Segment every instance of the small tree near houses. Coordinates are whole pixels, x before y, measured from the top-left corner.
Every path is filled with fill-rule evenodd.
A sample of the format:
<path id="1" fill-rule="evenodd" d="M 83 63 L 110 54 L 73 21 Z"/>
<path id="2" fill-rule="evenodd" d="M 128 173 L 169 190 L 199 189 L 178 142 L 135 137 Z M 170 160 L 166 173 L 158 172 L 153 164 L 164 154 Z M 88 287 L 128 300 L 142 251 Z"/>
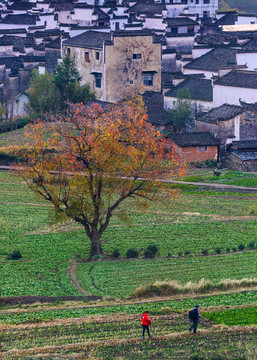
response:
<path id="1" fill-rule="evenodd" d="M 15 149 L 20 158 L 24 169 L 21 173 L 32 190 L 54 205 L 55 211 L 66 218 L 71 218 L 84 227 L 87 236 L 91 242 L 91 256 L 102 254 L 101 238 L 110 223 L 111 217 L 120 204 L 129 198 L 134 197 L 139 207 L 146 206 L 147 202 L 162 196 L 169 197 L 175 194 L 172 190 L 166 189 L 156 180 L 160 177 L 164 178 L 172 173 L 179 175 L 183 173 L 184 169 L 173 152 L 165 154 L 165 140 L 155 128 L 147 122 L 147 118 L 141 97 L 137 97 L 102 110 L 97 104 L 90 108 L 82 105 L 70 105 L 65 116 L 54 118 L 48 123 L 40 120 L 26 127 L 24 143 Z"/>

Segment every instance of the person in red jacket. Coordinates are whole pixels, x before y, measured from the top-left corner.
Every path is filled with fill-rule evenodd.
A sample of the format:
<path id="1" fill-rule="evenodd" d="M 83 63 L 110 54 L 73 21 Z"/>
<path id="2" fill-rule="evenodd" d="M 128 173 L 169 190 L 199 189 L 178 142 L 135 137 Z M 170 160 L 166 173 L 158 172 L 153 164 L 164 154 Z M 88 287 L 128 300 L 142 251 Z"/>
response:
<path id="1" fill-rule="evenodd" d="M 147 331 L 149 338 L 153 337 L 150 335 L 149 326 L 152 322 L 148 315 L 150 313 L 147 311 L 145 311 L 142 316 L 142 324 L 143 330 L 142 339 L 144 339 L 145 330 L 147 330 Z"/>

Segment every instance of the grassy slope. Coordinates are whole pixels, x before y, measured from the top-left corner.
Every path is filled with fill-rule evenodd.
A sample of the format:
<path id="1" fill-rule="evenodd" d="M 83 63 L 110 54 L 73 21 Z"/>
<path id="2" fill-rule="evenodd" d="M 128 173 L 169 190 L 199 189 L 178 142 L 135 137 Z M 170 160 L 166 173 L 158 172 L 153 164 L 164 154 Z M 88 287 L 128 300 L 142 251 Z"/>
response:
<path id="1" fill-rule="evenodd" d="M 77 290 L 71 285 L 67 273 L 68 261 L 78 255 L 86 258 L 89 253 L 89 242 L 86 238 L 83 229 L 73 225 L 68 225 L 64 227 L 50 227 L 49 218 L 50 207 L 40 199 L 34 197 L 25 184 L 11 174 L 4 172 L 0 172 L 0 218 L 1 222 L 0 235 L 1 246 L 0 255 L 0 263 L 2 296 L 35 295 L 66 295 L 77 294 Z M 126 250 L 131 247 L 142 249 L 154 241 L 158 244 L 161 256 L 166 256 L 170 253 L 176 256 L 180 252 L 189 251 L 193 254 L 200 254 L 202 249 L 208 249 L 210 253 L 214 252 L 216 247 L 220 246 L 223 250 L 227 247 L 236 247 L 241 243 L 248 245 L 251 241 L 256 240 L 256 232 L 257 228 L 256 217 L 243 217 L 249 215 L 249 210 L 256 202 L 256 196 L 243 197 L 222 195 L 213 196 L 184 195 L 172 202 L 170 208 L 153 203 L 147 212 L 139 213 L 131 201 L 124 206 L 130 209 L 132 224 L 123 224 L 115 215 L 109 228 L 104 235 L 103 247 L 105 252 L 110 252 L 116 248 L 120 249 L 122 256 L 125 256 Z M 112 263 L 106 262 L 106 275 L 110 274 L 110 267 L 117 268 L 119 277 L 124 278 L 123 270 L 130 271 L 128 263 Z M 237 276 L 233 272 L 235 265 L 229 261 L 231 254 L 220 263 L 221 269 L 229 266 L 226 276 Z M 141 261 L 145 266 L 143 270 L 148 275 L 139 281 L 157 280 L 160 276 L 158 272 L 152 273 L 147 273 L 147 268 L 151 268 L 148 263 Z M 23 261 L 9 261 L 6 256 L 13 250 L 20 250 L 23 255 Z M 96 265 L 95 270 L 102 289 L 101 272 L 105 272 L 103 263 Z M 170 264 L 184 262 L 180 259 L 175 260 L 160 260 L 160 268 L 166 269 L 165 261 Z M 252 276 L 252 270 L 242 267 L 240 276 Z M 250 252 L 246 252 L 239 256 L 249 258 L 249 267 L 253 264 Z M 122 284 L 124 294 L 130 291 L 126 284 Z M 198 272 L 197 277 L 206 277 L 205 272 Z M 165 274 L 170 277 L 174 267 L 169 267 L 171 271 Z M 138 285 L 137 272 L 133 278 Z M 212 276 L 212 271 L 208 270 L 208 277 Z M 118 294 L 120 290 L 116 289 L 113 293 Z M 112 279 L 106 287 L 111 287 Z M 185 274 L 184 280 L 190 280 Z M 89 275 L 85 271 L 85 279 Z M 83 265 L 87 270 L 89 265 Z M 179 279 L 179 273 L 174 273 Z M 80 271 L 81 278 L 84 271 Z M 206 264 L 202 266 L 215 266 Z M 138 263 L 130 262 L 134 265 Z"/>

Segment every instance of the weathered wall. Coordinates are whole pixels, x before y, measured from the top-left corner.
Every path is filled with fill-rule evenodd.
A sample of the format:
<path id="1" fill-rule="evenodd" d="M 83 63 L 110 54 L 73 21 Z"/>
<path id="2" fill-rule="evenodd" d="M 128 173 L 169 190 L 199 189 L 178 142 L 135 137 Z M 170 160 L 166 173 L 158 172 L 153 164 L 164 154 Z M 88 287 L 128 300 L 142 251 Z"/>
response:
<path id="1" fill-rule="evenodd" d="M 105 45 L 105 66 L 104 101 L 116 102 L 122 94 L 129 86 L 139 88 L 144 92 L 147 91 L 161 91 L 161 44 L 157 43 L 158 44 L 153 43 L 152 36 L 124 36 L 114 37 L 114 41 L 113 45 Z M 151 71 L 155 72 L 153 76 L 153 86 L 143 86 L 143 71 Z M 141 59 L 133 59 L 133 54 L 141 54 Z"/>
<path id="2" fill-rule="evenodd" d="M 88 84 L 90 85 L 91 90 L 95 92 L 98 100 L 104 100 L 103 91 L 103 75 L 104 77 L 103 51 L 99 50 L 74 47 L 63 45 L 63 55 L 67 54 L 67 48 L 71 49 L 70 50 L 70 56 L 74 61 L 76 67 L 80 74 L 82 78 L 81 85 Z M 93 72 L 98 72 L 102 73 L 102 88 L 95 88 L 95 76 L 91 74 Z M 89 62 L 85 62 L 85 52 L 89 52 Z M 99 52 L 99 60 L 96 60 L 96 52 Z"/>
<path id="3" fill-rule="evenodd" d="M 224 104 L 224 103 L 232 105 L 240 105 L 240 99 L 245 102 L 248 103 L 253 103 L 257 102 L 257 89 L 245 88 L 241 88 L 230 86 L 225 86 L 215 85 L 214 83 L 213 90 L 213 107 L 218 107 Z"/>
<path id="4" fill-rule="evenodd" d="M 252 112 L 248 111 L 246 112 L 241 114 L 240 121 L 240 140 L 256 140 L 257 138 L 257 112 Z"/>

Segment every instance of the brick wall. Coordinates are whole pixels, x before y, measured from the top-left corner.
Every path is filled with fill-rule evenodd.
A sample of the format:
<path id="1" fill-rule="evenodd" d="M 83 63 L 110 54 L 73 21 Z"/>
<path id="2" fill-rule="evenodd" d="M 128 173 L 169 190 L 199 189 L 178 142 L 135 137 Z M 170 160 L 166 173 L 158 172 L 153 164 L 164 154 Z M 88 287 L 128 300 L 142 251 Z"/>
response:
<path id="1" fill-rule="evenodd" d="M 218 153 L 218 149 L 217 146 L 207 146 L 207 151 L 200 151 L 198 146 L 178 147 L 180 146 L 175 145 L 175 150 L 178 154 L 181 157 L 182 161 L 189 162 L 204 161 L 207 159 L 213 159 L 217 160 Z"/>

